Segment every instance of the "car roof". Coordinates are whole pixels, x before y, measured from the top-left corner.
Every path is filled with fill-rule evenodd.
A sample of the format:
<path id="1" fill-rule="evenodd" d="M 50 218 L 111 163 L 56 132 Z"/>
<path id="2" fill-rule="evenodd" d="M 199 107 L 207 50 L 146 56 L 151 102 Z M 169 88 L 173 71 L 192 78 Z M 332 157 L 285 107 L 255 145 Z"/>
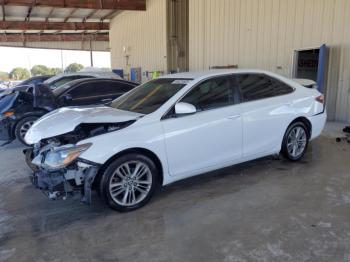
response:
<path id="1" fill-rule="evenodd" d="M 71 73 L 62 73 L 48 79 L 45 83 L 49 84 L 63 77 L 76 76 L 89 76 L 97 78 L 104 78 L 117 79 L 121 79 L 121 77 L 113 72 L 111 71 L 79 71 L 81 72 Z"/>
<path id="2" fill-rule="evenodd" d="M 140 85 L 134 82 L 129 81 L 122 79 L 104 78 L 79 78 L 81 79 L 76 79 L 69 82 L 66 84 L 70 84 L 71 86 L 77 84 L 84 82 L 92 82 L 107 81 L 111 81 L 122 82 L 127 83 L 133 85 Z"/>
<path id="3" fill-rule="evenodd" d="M 162 78 L 168 78 L 185 79 L 189 79 L 198 80 L 209 77 L 224 75 L 230 74 L 249 73 L 257 73 L 262 74 L 275 75 L 275 74 L 264 70 L 252 69 L 212 69 L 214 70 L 199 71 L 187 72 L 172 74 L 159 77 Z"/>
<path id="4" fill-rule="evenodd" d="M 50 78 L 54 76 L 55 75 L 41 75 L 37 76 L 34 76 L 30 78 L 29 78 L 26 80 L 33 79 L 46 78 Z"/>

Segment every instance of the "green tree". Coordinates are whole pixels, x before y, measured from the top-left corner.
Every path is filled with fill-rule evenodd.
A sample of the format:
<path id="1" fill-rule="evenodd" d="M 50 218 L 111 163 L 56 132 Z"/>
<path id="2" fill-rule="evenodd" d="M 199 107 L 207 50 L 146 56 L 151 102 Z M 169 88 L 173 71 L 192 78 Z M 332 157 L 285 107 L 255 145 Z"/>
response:
<path id="1" fill-rule="evenodd" d="M 9 74 L 6 72 L 4 72 L 0 71 L 0 80 L 8 80 L 9 78 Z"/>
<path id="2" fill-rule="evenodd" d="M 26 68 L 16 67 L 18 68 L 14 68 L 10 73 L 10 78 L 14 80 L 22 80 L 26 79 L 30 77 L 30 73 Z"/>
<path id="3" fill-rule="evenodd" d="M 83 69 L 85 67 L 82 65 L 77 63 L 73 63 L 69 65 L 65 68 L 64 72 L 67 73 L 74 73 L 79 71 Z"/>
<path id="4" fill-rule="evenodd" d="M 48 75 L 50 70 L 49 68 L 44 65 L 34 65 L 31 70 L 32 76 L 37 76 Z"/>
<path id="5" fill-rule="evenodd" d="M 51 75 L 56 75 L 62 73 L 62 69 L 60 68 L 49 68 L 49 70 L 48 74 Z"/>

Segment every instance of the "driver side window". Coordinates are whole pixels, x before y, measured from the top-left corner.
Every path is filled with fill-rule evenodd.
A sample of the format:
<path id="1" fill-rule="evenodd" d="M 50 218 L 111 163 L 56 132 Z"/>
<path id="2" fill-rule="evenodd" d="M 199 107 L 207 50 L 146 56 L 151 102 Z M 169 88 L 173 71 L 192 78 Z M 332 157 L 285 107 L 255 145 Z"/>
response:
<path id="1" fill-rule="evenodd" d="M 222 76 L 224 77 L 219 77 L 211 79 L 201 83 L 189 92 L 180 102 L 185 102 L 194 105 L 198 111 L 203 111 L 233 105 L 234 101 L 233 89 L 229 76 Z"/>

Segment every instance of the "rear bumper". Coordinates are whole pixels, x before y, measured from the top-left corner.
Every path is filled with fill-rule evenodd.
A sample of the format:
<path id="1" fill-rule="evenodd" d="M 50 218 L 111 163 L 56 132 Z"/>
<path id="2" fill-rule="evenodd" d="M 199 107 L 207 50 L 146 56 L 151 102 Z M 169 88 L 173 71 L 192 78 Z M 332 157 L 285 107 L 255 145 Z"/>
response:
<path id="1" fill-rule="evenodd" d="M 12 121 L 8 118 L 5 118 L 0 120 L 0 140 L 3 140 L 8 141 L 14 139 L 12 130 L 13 125 Z"/>
<path id="2" fill-rule="evenodd" d="M 319 136 L 320 136 L 325 126 L 327 118 L 327 116 L 326 112 L 322 112 L 324 113 L 319 114 L 309 117 L 308 118 L 312 125 L 312 132 L 310 140 L 314 139 Z"/>

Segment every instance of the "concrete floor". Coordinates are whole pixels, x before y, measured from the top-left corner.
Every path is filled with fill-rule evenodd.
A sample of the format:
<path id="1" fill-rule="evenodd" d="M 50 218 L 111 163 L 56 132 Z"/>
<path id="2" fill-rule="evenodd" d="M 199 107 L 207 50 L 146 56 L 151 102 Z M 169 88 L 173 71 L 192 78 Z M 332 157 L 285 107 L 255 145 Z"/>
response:
<path id="1" fill-rule="evenodd" d="M 73 199 L 65 201 L 50 201 L 37 190 L 33 188 L 27 178 L 29 171 L 24 164 L 20 145 L 12 144 L 0 149 L 0 261 L 52 261 L 57 262 L 70 261 L 216 261 L 318 261 L 350 261 L 350 145 L 344 142 L 336 144 L 335 139 L 326 135 L 312 142 L 303 162 L 293 163 L 283 160 L 263 159 L 198 177 L 172 185 L 157 193 L 152 201 L 145 207 L 135 212 L 122 214 L 111 211 L 95 196 L 92 207 L 85 206 Z"/>

